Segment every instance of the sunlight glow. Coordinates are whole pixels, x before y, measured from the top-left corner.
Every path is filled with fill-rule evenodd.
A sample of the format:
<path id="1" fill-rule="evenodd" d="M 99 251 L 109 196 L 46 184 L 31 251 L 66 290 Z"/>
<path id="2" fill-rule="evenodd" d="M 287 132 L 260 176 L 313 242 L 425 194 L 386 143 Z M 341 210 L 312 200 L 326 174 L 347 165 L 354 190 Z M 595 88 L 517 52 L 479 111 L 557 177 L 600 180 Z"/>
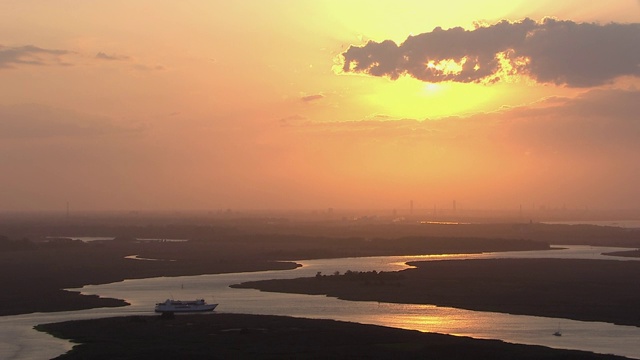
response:
<path id="1" fill-rule="evenodd" d="M 434 83 L 426 83 L 409 77 L 405 76 L 393 81 L 383 78 L 368 78 L 367 93 L 362 98 L 364 108 L 375 109 L 375 112 L 398 118 L 433 119 L 449 116 L 462 115 L 474 109 L 484 109 L 487 104 L 498 101 L 503 105 L 508 97 L 498 97 L 503 93 L 499 87 L 487 87 L 481 84 L 444 82 Z"/>
<path id="2" fill-rule="evenodd" d="M 444 59 L 436 63 L 432 60 L 427 63 L 427 68 L 434 70 L 439 74 L 444 75 L 451 75 L 460 74 L 463 70 L 464 65 L 467 61 L 467 57 L 463 57 L 459 62 L 453 59 Z"/>
<path id="3" fill-rule="evenodd" d="M 440 86 L 436 83 L 427 83 L 424 87 L 425 92 L 430 93 L 436 92 L 436 91 L 440 90 Z"/>
<path id="4" fill-rule="evenodd" d="M 515 82 L 520 80 L 523 78 L 524 70 L 530 63 L 530 58 L 522 56 L 514 56 L 513 50 L 509 50 L 496 54 L 496 60 L 498 60 L 499 66 L 496 76 L 500 78 L 502 82 Z"/>
<path id="5" fill-rule="evenodd" d="M 438 316 L 435 312 L 429 311 L 434 305 L 404 305 L 408 312 L 416 312 L 416 314 L 409 316 L 382 316 L 380 320 L 384 326 L 388 326 L 409 329 L 414 329 L 419 331 L 428 332 L 438 331 L 438 332 L 461 336 L 468 336 L 472 335 L 462 329 L 470 329 L 477 328 L 478 320 L 468 316 Z M 427 313 L 429 315 L 419 316 L 417 312 Z M 440 311 L 447 312 L 446 308 L 439 308 Z"/>
<path id="6" fill-rule="evenodd" d="M 513 207 L 532 202 L 555 207 L 555 201 L 577 207 L 637 207 L 640 171 L 624 162 L 639 149 L 629 122 L 637 117 L 639 79 L 633 50 L 638 10 L 636 0 L 582 1 L 408 1 L 323 0 L 227 2 L 198 0 L 177 2 L 142 0 L 132 2 L 76 1 L 72 10 L 53 1 L 5 1 L 0 16 L 3 38 L 0 42 L 0 174 L 0 189 L 0 211 L 58 210 L 68 201 L 78 210 L 242 209 L 387 208 L 409 199 L 424 203 L 449 204 L 452 198 L 479 207 Z M 564 40 L 553 31 L 524 41 L 511 41 L 513 24 L 527 18 L 537 22 L 547 16 L 585 27 L 567 27 Z M 630 27 L 630 40 L 607 43 L 597 36 Z M 344 70 L 343 57 L 352 46 L 352 60 Z M 504 20 L 504 31 L 488 29 Z M 620 28 L 601 29 L 610 23 L 621 23 Z M 487 28 L 468 38 L 468 33 L 483 26 Z"/>

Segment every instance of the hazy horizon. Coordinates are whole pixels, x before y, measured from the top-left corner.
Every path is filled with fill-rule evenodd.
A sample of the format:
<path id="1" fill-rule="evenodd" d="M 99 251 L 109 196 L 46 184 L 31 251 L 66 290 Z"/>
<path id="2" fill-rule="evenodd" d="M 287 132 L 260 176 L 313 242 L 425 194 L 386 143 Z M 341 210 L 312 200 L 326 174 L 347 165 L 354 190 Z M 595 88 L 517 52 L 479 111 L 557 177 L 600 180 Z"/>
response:
<path id="1" fill-rule="evenodd" d="M 581 224 L 627 227 L 639 227 L 640 209 L 575 209 L 538 207 L 540 208 L 518 209 L 415 208 L 388 208 L 366 209 L 332 208 L 320 209 L 316 208 L 302 209 L 169 209 L 137 210 L 89 210 L 67 209 L 31 211 L 0 211 L 3 224 L 10 224 L 16 221 L 23 222 L 50 222 L 71 225 L 89 222 L 118 223 L 123 222 L 146 223 L 186 223 L 208 225 L 220 223 L 244 221 L 264 223 L 305 223 L 364 224 L 370 223 L 385 224 L 439 224 L 443 225 L 460 224 L 550 223 Z"/>
<path id="2" fill-rule="evenodd" d="M 502 2 L 450 1 L 443 5 L 419 1 L 257 1 L 233 2 L 190 0 L 174 4 L 143 0 L 134 2 L 30 1 L 6 1 L 0 4 L 0 158 L 0 212 L 65 212 L 68 203 L 72 211 L 202 211 L 247 210 L 398 209 L 444 209 L 481 209 L 492 210 L 589 209 L 608 211 L 640 209 L 640 1 L 628 0 L 588 3 L 581 1 Z"/>

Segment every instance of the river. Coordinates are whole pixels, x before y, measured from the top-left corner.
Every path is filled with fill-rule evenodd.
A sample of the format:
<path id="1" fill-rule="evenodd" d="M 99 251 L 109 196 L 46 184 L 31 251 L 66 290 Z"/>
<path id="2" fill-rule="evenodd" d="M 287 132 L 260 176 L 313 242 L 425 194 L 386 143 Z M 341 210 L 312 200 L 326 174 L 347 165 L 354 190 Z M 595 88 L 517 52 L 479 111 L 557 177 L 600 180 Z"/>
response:
<path id="1" fill-rule="evenodd" d="M 42 313 L 0 317 L 0 359 L 49 359 L 70 350 L 72 343 L 32 330 L 35 324 L 112 316 L 152 314 L 154 304 L 167 298 L 186 299 L 203 297 L 209 302 L 220 303 L 215 312 L 279 315 L 340 320 L 488 339 L 498 339 L 513 343 L 540 345 L 557 348 L 572 349 L 619 355 L 640 359 L 640 327 L 622 326 L 605 323 L 473 311 L 428 305 L 414 305 L 347 301 L 323 296 L 271 293 L 248 289 L 232 289 L 229 285 L 252 280 L 313 276 L 319 271 L 325 274 L 347 271 L 392 271 L 404 269 L 407 261 L 488 258 L 530 258 L 617 259 L 623 261 L 634 261 L 638 259 L 604 256 L 600 253 L 621 250 L 616 248 L 581 246 L 569 246 L 562 250 L 540 251 L 505 252 L 466 255 L 398 256 L 310 260 L 298 261 L 303 266 L 294 270 L 140 279 L 101 285 L 86 286 L 76 290 L 105 297 L 125 299 L 131 306 L 116 308 L 105 308 L 66 312 Z M 556 337 L 551 334 L 559 328 L 564 336 Z"/>

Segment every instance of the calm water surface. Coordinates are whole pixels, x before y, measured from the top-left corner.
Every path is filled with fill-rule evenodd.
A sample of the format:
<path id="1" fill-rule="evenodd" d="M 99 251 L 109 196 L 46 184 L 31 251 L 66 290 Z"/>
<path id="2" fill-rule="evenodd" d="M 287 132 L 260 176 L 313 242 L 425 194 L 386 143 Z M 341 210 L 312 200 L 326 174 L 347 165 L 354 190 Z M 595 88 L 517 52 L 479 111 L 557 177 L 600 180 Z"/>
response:
<path id="1" fill-rule="evenodd" d="M 583 246 L 571 246 L 563 250 L 494 253 L 467 255 L 401 256 L 312 260 L 298 261 L 304 266 L 294 270 L 159 278 L 132 280 L 109 284 L 82 287 L 82 293 L 124 299 L 132 304 L 128 307 L 95 309 L 68 312 L 44 313 L 0 317 L 0 359 L 44 359 L 57 356 L 69 350 L 72 344 L 31 329 L 36 324 L 78 319 L 152 313 L 154 304 L 167 298 L 185 299 L 203 297 L 209 302 L 220 303 L 215 312 L 280 315 L 341 320 L 488 339 L 499 339 L 509 342 L 616 354 L 640 359 L 640 328 L 603 323 L 472 311 L 427 305 L 415 305 L 346 301 L 322 296 L 270 293 L 249 289 L 231 289 L 229 285 L 252 280 L 313 276 L 319 271 L 327 275 L 339 271 L 394 271 L 406 268 L 405 262 L 416 260 L 437 260 L 483 258 L 543 258 L 618 259 L 625 261 L 635 261 L 631 259 L 602 256 L 601 253 L 621 249 Z M 562 338 L 550 335 L 559 328 L 563 334 Z"/>

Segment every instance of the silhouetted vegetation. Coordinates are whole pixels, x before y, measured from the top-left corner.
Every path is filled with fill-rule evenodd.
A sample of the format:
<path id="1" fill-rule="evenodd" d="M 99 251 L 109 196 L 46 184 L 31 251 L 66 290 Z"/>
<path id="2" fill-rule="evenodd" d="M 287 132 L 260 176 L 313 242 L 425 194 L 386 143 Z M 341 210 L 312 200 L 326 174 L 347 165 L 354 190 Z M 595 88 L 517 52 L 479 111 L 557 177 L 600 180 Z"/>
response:
<path id="1" fill-rule="evenodd" d="M 35 246 L 29 239 L 25 238 L 18 240 L 12 240 L 5 236 L 0 236 L 0 251 L 16 251 L 31 250 L 35 248 Z"/>
<path id="2" fill-rule="evenodd" d="M 356 282 L 368 285 L 375 284 L 382 285 L 391 283 L 398 284 L 400 280 L 404 278 L 403 274 L 396 272 L 386 272 L 382 271 L 378 272 L 376 270 L 368 271 L 355 271 L 347 270 L 343 275 L 336 271 L 333 275 L 322 275 L 319 271 L 315 277 L 316 280 L 327 281 Z"/>
<path id="3" fill-rule="evenodd" d="M 326 295 L 348 300 L 374 301 L 398 303 L 428 304 L 476 310 L 572 319 L 587 321 L 600 321 L 626 325 L 640 326 L 640 294 L 637 290 L 637 281 L 640 277 L 640 262 L 632 261 L 579 260 L 573 259 L 483 259 L 479 260 L 452 260 L 413 262 L 409 264 L 417 267 L 395 272 L 351 272 L 326 276 L 319 274 L 310 278 L 271 280 L 248 282 L 231 286 L 241 288 L 253 288 L 265 291 Z M 400 288 L 390 292 L 386 287 L 373 285 L 392 285 Z"/>

